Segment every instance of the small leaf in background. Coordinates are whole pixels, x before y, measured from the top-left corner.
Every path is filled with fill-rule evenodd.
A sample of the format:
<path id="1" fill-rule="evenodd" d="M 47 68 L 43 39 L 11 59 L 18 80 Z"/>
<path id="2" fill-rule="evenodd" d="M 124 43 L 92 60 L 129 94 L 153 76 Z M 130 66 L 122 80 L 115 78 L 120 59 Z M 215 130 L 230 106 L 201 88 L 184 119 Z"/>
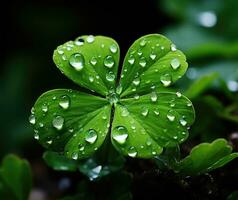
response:
<path id="1" fill-rule="evenodd" d="M 78 165 L 77 161 L 70 159 L 66 158 L 65 156 L 60 154 L 56 152 L 48 151 L 47 151 L 43 154 L 43 158 L 49 167 L 53 168 L 54 170 L 61 171 L 76 171 L 78 167 Z"/>
<path id="2" fill-rule="evenodd" d="M 31 170 L 29 164 L 26 160 L 22 160 L 16 156 L 14 155 L 8 155 L 3 159 L 2 164 L 0 170 L 0 175 L 2 182 L 2 187 L 5 187 L 9 191 L 11 196 L 10 198 L 13 198 L 17 200 L 25 200 L 28 198 L 32 185 Z M 4 198 L 1 199 L 9 199 L 9 196 Z"/>
<path id="3" fill-rule="evenodd" d="M 238 157 L 238 153 L 232 153 L 232 148 L 225 139 L 218 139 L 210 143 L 202 143 L 194 147 L 191 151 L 189 155 L 179 162 L 177 168 L 177 172 L 186 175 L 197 175 L 208 172 L 221 167 L 223 166 L 237 157 Z"/>

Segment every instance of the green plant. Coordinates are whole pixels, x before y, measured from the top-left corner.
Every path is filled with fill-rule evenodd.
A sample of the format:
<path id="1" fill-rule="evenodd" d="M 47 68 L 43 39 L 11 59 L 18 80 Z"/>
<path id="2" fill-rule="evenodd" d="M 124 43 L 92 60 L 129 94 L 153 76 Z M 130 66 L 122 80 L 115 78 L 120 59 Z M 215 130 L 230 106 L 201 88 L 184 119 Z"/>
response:
<path id="1" fill-rule="evenodd" d="M 201 144 L 193 150 L 187 158 L 180 160 L 179 144 L 183 143 L 188 138 L 188 130 L 194 121 L 195 116 L 192 102 L 180 93 L 168 87 L 174 83 L 183 76 L 187 69 L 186 57 L 181 51 L 177 50 L 175 45 L 164 36 L 157 34 L 151 34 L 140 38 L 134 42 L 126 54 L 121 72 L 119 67 L 119 47 L 115 41 L 110 38 L 101 36 L 81 36 L 74 41 L 70 41 L 60 46 L 54 51 L 53 60 L 62 73 L 79 85 L 84 88 L 84 92 L 68 89 L 60 89 L 48 91 L 39 97 L 34 106 L 29 120 L 35 130 L 35 138 L 45 147 L 55 152 L 47 152 L 44 157 L 48 164 L 59 170 L 76 170 L 79 163 L 71 160 L 80 160 L 91 157 L 100 148 L 99 152 L 110 148 L 111 144 L 123 155 L 140 158 L 156 158 L 159 166 L 164 165 L 182 174 L 199 174 L 222 166 L 237 156 L 237 154 L 231 154 L 231 148 L 227 145 L 225 140 L 218 140 L 211 144 Z M 203 152 L 215 159 L 204 159 L 195 152 Z M 88 171 L 81 167 L 81 171 L 89 176 Z M 191 90 L 190 93 L 191 97 L 195 95 Z M 222 151 L 215 151 L 221 147 Z M 198 94 L 203 88 L 197 90 Z M 200 167 L 195 167 L 194 162 Z"/>

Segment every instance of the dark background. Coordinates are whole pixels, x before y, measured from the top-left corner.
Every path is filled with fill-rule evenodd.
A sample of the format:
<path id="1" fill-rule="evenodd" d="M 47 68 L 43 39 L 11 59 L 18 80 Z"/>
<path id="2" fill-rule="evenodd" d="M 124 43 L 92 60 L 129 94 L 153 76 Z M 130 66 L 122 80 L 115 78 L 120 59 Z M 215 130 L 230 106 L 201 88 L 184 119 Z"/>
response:
<path id="1" fill-rule="evenodd" d="M 1 9 L 1 28 L 0 91 L 1 95 L 0 100 L 0 158 L 9 153 L 15 153 L 30 160 L 36 178 L 35 186 L 42 187 L 37 174 L 41 170 L 54 174 L 52 179 L 61 177 L 62 174 L 56 175 L 46 167 L 41 158 L 44 149 L 33 139 L 33 131 L 30 127 L 28 121 L 30 110 L 38 96 L 48 90 L 56 88 L 76 88 L 78 87 L 59 72 L 52 60 L 53 49 L 67 41 L 72 40 L 81 35 L 105 35 L 113 38 L 119 43 L 121 50 L 121 58 L 123 58 L 127 50 L 134 40 L 143 35 L 153 33 L 163 34 L 172 40 L 187 56 L 190 68 L 183 80 L 176 85 L 182 91 L 186 91 L 189 85 L 204 75 L 217 72 L 221 82 L 213 81 L 200 96 L 192 99 L 197 113 L 197 120 L 191 130 L 190 141 L 187 152 L 195 144 L 206 141 L 211 141 L 218 137 L 223 137 L 229 140 L 233 134 L 237 134 L 238 114 L 237 98 L 238 84 L 238 1 L 234 0 L 179 0 L 109 1 L 64 1 L 60 0 L 42 1 L 14 1 L 2 2 Z M 221 117 L 217 113 L 218 108 L 212 107 L 212 103 L 203 102 L 204 95 L 212 96 L 226 108 L 232 105 L 236 108 L 230 113 L 232 118 Z M 208 18 L 202 20 L 201 17 L 208 12 Z M 130 164 L 130 168 L 133 172 L 134 163 Z M 139 178 L 137 189 L 141 187 Z M 211 24 L 205 24 L 211 19 Z"/>

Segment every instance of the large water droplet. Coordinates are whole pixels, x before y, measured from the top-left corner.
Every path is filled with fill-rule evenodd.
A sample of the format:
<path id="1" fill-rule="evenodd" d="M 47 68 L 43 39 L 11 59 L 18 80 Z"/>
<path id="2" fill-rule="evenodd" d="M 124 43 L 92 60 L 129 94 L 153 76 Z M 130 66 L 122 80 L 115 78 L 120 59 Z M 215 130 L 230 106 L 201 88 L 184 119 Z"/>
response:
<path id="1" fill-rule="evenodd" d="M 59 104 L 60 107 L 66 110 L 67 109 L 69 108 L 70 104 L 70 98 L 66 95 L 64 95 L 60 97 Z"/>
<path id="2" fill-rule="evenodd" d="M 133 157 L 133 158 L 136 157 L 137 153 L 136 148 L 132 146 L 132 148 L 131 146 L 128 150 L 128 156 Z"/>
<path id="3" fill-rule="evenodd" d="M 136 86 L 139 86 L 140 82 L 140 78 L 139 77 L 133 80 L 133 84 Z"/>
<path id="4" fill-rule="evenodd" d="M 86 133 L 85 138 L 86 141 L 91 144 L 95 143 L 96 140 L 98 136 L 97 133 L 97 131 L 93 129 L 89 129 Z"/>
<path id="5" fill-rule="evenodd" d="M 173 59 L 172 59 L 170 63 L 171 67 L 175 70 L 179 68 L 180 67 L 180 63 L 179 59 L 175 58 Z"/>
<path id="6" fill-rule="evenodd" d="M 167 74 L 163 75 L 160 77 L 160 80 L 163 85 L 163 86 L 167 87 L 168 86 L 172 83 L 171 79 L 171 75 Z"/>
<path id="7" fill-rule="evenodd" d="M 82 46 L 84 43 L 84 39 L 82 38 L 78 38 L 75 40 L 75 44 L 78 46 Z"/>
<path id="8" fill-rule="evenodd" d="M 146 117 L 147 116 L 149 112 L 148 108 L 144 107 L 143 106 L 141 113 L 142 115 Z"/>
<path id="9" fill-rule="evenodd" d="M 57 116 L 53 119 L 52 123 L 53 127 L 57 129 L 58 130 L 62 130 L 64 123 L 64 118 L 60 116 Z"/>
<path id="10" fill-rule="evenodd" d="M 145 67 L 147 63 L 146 64 L 146 60 L 145 57 L 141 57 L 143 58 L 140 58 L 139 64 L 141 67 Z"/>
<path id="11" fill-rule="evenodd" d="M 175 44 L 171 44 L 170 48 L 171 46 L 171 51 L 173 51 L 173 52 L 177 50 L 176 45 Z"/>
<path id="12" fill-rule="evenodd" d="M 167 113 L 167 117 L 169 121 L 173 122 L 175 120 L 175 116 L 172 110 L 171 110 Z"/>
<path id="13" fill-rule="evenodd" d="M 128 59 L 129 64 L 133 65 L 135 61 L 135 59 L 133 55 L 130 55 Z"/>
<path id="14" fill-rule="evenodd" d="M 115 62 L 113 57 L 110 55 L 108 56 L 106 56 L 104 60 L 104 65 L 109 68 L 112 68 L 113 67 Z"/>
<path id="15" fill-rule="evenodd" d="M 152 92 L 150 96 L 152 102 L 156 102 L 158 97 L 157 96 L 156 92 Z"/>
<path id="16" fill-rule="evenodd" d="M 114 128 L 112 133 L 112 137 L 116 142 L 120 144 L 124 144 L 126 141 L 128 137 L 128 133 L 127 129 L 123 126 L 118 126 Z"/>
<path id="17" fill-rule="evenodd" d="M 116 44 L 112 44 L 110 47 L 110 51 L 113 53 L 116 53 L 118 49 L 118 48 Z"/>
<path id="18" fill-rule="evenodd" d="M 34 125 L 36 122 L 35 114 L 34 116 L 32 113 L 29 117 L 29 122 Z"/>
<path id="19" fill-rule="evenodd" d="M 76 54 L 72 54 L 70 57 L 69 62 L 72 67 L 77 71 L 81 71 L 83 68 L 85 63 L 83 55 L 79 53 L 75 53 Z"/>
<path id="20" fill-rule="evenodd" d="M 73 152 L 72 155 L 72 159 L 77 160 L 78 158 L 78 153 L 77 152 Z"/>
<path id="21" fill-rule="evenodd" d="M 110 81 L 111 82 L 115 80 L 115 76 L 113 72 L 111 70 L 110 72 L 106 74 L 106 80 Z"/>
<path id="22" fill-rule="evenodd" d="M 89 35 L 86 40 L 88 43 L 93 43 L 95 39 L 93 35 Z"/>
<path id="23" fill-rule="evenodd" d="M 97 61 L 96 57 L 92 57 L 90 61 L 90 62 L 94 67 L 97 63 Z"/>

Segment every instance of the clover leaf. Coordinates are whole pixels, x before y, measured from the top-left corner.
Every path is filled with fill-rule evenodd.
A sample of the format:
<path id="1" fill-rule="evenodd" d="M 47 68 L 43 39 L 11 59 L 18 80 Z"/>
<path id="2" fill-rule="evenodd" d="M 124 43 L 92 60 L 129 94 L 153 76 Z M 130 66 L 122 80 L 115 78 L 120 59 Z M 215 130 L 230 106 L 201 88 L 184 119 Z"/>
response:
<path id="1" fill-rule="evenodd" d="M 176 48 L 174 44 L 164 36 L 157 34 L 151 34 L 140 38 L 133 43 L 125 57 L 120 75 L 118 70 L 119 62 L 119 46 L 113 39 L 102 36 L 81 36 L 60 46 L 54 51 L 53 60 L 62 73 L 77 84 L 91 91 L 87 93 L 69 89 L 58 89 L 49 91 L 40 96 L 33 107 L 29 121 L 33 125 L 36 139 L 45 147 L 53 151 L 64 153 L 66 157 L 74 159 L 82 159 L 91 156 L 105 141 L 110 139 L 115 148 L 124 155 L 142 158 L 150 158 L 160 154 L 164 147 L 174 146 L 185 141 L 188 136 L 188 127 L 194 122 L 194 111 L 191 101 L 181 94 L 169 92 L 167 87 L 171 85 L 184 75 L 187 69 L 187 63 L 184 54 Z"/>
<path id="2" fill-rule="evenodd" d="M 179 162 L 176 171 L 180 173 L 180 174 L 191 175 L 197 175 L 208 172 L 221 167 L 238 157 L 238 152 L 232 153 L 232 148 L 225 139 L 220 138 L 215 140 L 211 143 L 202 143 L 194 147 L 191 151 L 189 155 Z"/>

